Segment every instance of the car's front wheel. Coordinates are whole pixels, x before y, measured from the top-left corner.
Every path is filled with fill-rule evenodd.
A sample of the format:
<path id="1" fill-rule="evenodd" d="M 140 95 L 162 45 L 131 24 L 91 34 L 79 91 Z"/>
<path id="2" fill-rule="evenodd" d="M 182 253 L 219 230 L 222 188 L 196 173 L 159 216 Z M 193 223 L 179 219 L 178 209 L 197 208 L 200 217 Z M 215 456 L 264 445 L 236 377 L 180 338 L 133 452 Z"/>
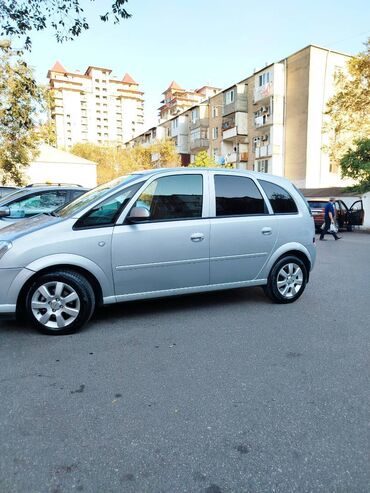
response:
<path id="1" fill-rule="evenodd" d="M 26 297 L 26 312 L 28 317 L 31 322 L 40 332 L 50 335 L 62 335 L 74 333 L 78 330 L 90 319 L 95 307 L 95 297 L 93 289 L 87 279 L 79 273 L 71 271 L 56 271 L 42 275 L 35 280 L 29 288 Z"/>
<path id="2" fill-rule="evenodd" d="M 307 283 L 308 275 L 305 264 L 297 257 L 292 255 L 284 257 L 276 262 L 271 271 L 268 280 L 268 282 L 264 289 L 266 294 L 274 301 L 278 303 L 291 303 L 297 300 L 302 295 Z"/>

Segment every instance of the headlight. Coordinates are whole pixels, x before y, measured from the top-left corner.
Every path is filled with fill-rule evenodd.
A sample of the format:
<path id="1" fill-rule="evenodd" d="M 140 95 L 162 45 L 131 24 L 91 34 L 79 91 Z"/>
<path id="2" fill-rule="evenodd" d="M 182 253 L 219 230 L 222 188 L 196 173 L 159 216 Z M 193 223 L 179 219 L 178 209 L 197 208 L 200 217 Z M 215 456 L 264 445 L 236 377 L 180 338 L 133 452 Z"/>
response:
<path id="1" fill-rule="evenodd" d="M 0 241 L 0 259 L 2 258 L 7 251 L 11 249 L 13 245 L 12 242 L 6 241 Z"/>

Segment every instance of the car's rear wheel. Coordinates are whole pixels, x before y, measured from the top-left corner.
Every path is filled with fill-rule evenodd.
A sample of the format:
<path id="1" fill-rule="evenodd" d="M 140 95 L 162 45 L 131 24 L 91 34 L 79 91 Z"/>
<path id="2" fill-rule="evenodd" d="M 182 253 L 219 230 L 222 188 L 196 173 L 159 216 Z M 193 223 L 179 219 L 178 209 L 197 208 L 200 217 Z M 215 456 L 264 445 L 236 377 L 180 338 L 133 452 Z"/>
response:
<path id="1" fill-rule="evenodd" d="M 29 289 L 26 296 L 26 311 L 28 318 L 31 322 L 40 332 L 50 335 L 62 335 L 74 333 L 82 327 L 90 319 L 95 307 L 95 297 L 93 289 L 87 279 L 79 273 L 71 271 L 56 271 L 42 275 L 36 279 Z"/>
<path id="2" fill-rule="evenodd" d="M 284 257 L 276 262 L 271 271 L 268 280 L 268 282 L 264 289 L 266 294 L 274 301 L 278 303 L 291 303 L 297 300 L 303 293 L 307 283 L 308 275 L 306 267 L 303 261 L 294 255 Z"/>

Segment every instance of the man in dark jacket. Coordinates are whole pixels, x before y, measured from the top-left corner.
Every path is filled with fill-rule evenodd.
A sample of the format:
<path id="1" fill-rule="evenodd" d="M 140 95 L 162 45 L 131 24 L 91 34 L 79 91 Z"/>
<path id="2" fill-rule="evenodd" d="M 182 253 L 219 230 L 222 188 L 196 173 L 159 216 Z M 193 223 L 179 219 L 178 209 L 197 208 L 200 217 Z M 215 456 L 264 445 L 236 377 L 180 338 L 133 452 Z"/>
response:
<path id="1" fill-rule="evenodd" d="M 331 197 L 325 208 L 325 220 L 324 227 L 321 231 L 320 238 L 320 240 L 324 240 L 325 233 L 326 234 L 332 234 L 336 241 L 337 240 L 338 240 L 342 237 L 339 237 L 335 231 L 330 231 L 330 228 L 331 224 L 335 224 L 335 198 Z"/>

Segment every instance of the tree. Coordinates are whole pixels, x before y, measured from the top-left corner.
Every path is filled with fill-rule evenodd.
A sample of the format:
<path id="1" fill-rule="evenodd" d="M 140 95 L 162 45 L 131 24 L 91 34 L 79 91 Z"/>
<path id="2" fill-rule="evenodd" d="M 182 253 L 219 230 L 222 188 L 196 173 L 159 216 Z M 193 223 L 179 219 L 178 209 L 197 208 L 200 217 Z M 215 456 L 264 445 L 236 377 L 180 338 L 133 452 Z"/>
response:
<path id="1" fill-rule="evenodd" d="M 207 151 L 201 151 L 196 155 L 195 160 L 191 165 L 191 166 L 196 167 L 216 167 L 218 166 L 214 159 L 210 156 L 208 155 Z"/>
<path id="2" fill-rule="evenodd" d="M 25 180 L 23 174 L 25 169 L 37 154 L 39 138 L 36 131 L 36 115 L 37 107 L 42 101 L 41 93 L 33 78 L 33 72 L 22 59 L 19 52 L 12 50 L 10 44 L 3 43 L 0 49 L 0 179 L 2 183 L 11 182 L 21 186 Z"/>
<path id="3" fill-rule="evenodd" d="M 54 31 L 57 40 L 60 42 L 73 39 L 77 37 L 85 30 L 89 29 L 89 23 L 82 7 L 82 0 L 0 0 L 0 36 L 25 37 L 25 47 L 30 49 L 32 44 L 31 39 L 31 33 L 34 31 L 40 31 L 50 28 Z M 121 19 L 126 19 L 132 17 L 123 6 L 129 0 L 114 0 L 107 9 L 100 13 L 99 17 L 101 21 L 106 22 L 113 18 L 114 25 L 119 23 Z"/>
<path id="4" fill-rule="evenodd" d="M 349 149 L 343 156 L 340 161 L 340 165 L 342 176 L 352 178 L 359 183 L 351 189 L 363 192 L 370 190 L 370 138 L 366 139 L 362 139 L 355 141 L 355 148 Z"/>
<path id="5" fill-rule="evenodd" d="M 130 148 L 122 148 L 114 144 L 100 145 L 89 143 L 79 143 L 74 145 L 69 151 L 74 154 L 97 163 L 97 178 L 98 184 L 104 183 L 120 176 L 144 169 L 151 169 L 155 167 L 171 167 L 179 165 L 179 157 L 176 153 L 176 149 L 173 141 L 168 140 L 166 141 L 159 141 L 148 147 L 138 146 Z"/>
<path id="6" fill-rule="evenodd" d="M 56 147 L 56 134 L 55 121 L 51 117 L 53 106 L 54 105 L 53 90 L 51 90 L 45 86 L 40 86 L 41 102 L 39 112 L 43 115 L 44 119 L 38 123 L 37 133 L 40 140 L 41 141 L 52 146 Z"/>
<path id="7" fill-rule="evenodd" d="M 167 168 L 180 166 L 181 162 L 180 157 L 176 150 L 176 147 L 174 141 L 170 139 L 165 139 L 167 140 L 162 140 L 155 143 L 149 148 L 152 156 L 157 158 L 154 162 L 156 167 L 163 167 Z"/>
<path id="8" fill-rule="evenodd" d="M 357 56 L 350 59 L 347 64 L 347 69 L 346 73 L 342 71 L 337 73 L 335 83 L 336 87 L 336 91 L 333 97 L 328 101 L 326 114 L 328 115 L 329 119 L 324 131 L 329 133 L 329 144 L 328 149 L 331 161 L 334 165 L 338 165 L 348 150 L 355 146 L 355 140 L 364 139 L 370 135 L 370 37 L 365 44 L 366 49 Z"/>

